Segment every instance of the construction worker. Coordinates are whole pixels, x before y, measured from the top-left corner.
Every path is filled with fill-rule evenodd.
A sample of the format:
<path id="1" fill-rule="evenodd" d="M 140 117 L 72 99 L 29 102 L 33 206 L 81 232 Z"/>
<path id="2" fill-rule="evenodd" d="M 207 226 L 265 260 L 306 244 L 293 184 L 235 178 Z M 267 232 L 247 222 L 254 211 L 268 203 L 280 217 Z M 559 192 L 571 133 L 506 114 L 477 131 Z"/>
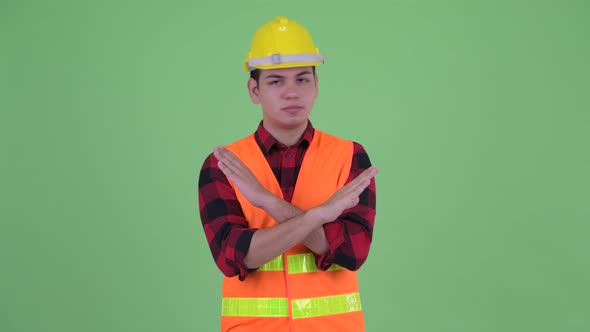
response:
<path id="1" fill-rule="evenodd" d="M 374 223 L 376 194 L 374 177 L 378 170 L 372 166 L 365 150 L 360 144 L 333 136 L 314 128 L 308 119 L 318 93 L 318 77 L 315 67 L 325 62 L 307 30 L 300 24 L 286 17 L 276 17 L 257 30 L 244 63 L 246 71 L 250 73 L 247 85 L 251 101 L 262 106 L 262 120 L 254 133 L 225 147 L 216 147 L 203 163 L 199 180 L 199 207 L 204 230 L 215 262 L 223 274 L 221 331 L 355 331 L 365 331 L 356 273 L 368 256 Z"/>

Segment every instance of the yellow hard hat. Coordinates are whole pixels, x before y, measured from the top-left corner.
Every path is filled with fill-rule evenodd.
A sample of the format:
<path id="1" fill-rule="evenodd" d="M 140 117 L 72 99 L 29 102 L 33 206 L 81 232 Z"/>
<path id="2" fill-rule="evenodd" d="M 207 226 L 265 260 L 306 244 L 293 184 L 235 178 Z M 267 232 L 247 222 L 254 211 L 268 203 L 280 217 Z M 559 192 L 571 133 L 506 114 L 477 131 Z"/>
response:
<path id="1" fill-rule="evenodd" d="M 324 62 L 324 58 L 314 44 L 309 32 L 300 24 L 291 19 L 280 16 L 266 23 L 257 30 L 252 41 L 251 47 L 244 62 L 245 68 L 248 72 L 255 69 L 269 69 L 314 66 L 320 65 Z"/>

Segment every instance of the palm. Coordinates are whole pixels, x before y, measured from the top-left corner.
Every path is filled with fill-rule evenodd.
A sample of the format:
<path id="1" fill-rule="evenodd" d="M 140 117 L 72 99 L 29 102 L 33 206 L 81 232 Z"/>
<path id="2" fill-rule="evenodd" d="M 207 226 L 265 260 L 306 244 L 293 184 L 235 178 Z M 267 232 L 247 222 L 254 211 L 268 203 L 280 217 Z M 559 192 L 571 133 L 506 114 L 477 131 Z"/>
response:
<path id="1" fill-rule="evenodd" d="M 257 207 L 261 207 L 271 193 L 263 187 L 253 173 L 230 151 L 222 147 L 214 149 L 214 156 L 219 160 L 218 165 L 222 171 L 236 186 L 239 190 L 250 203 Z"/>
<path id="2" fill-rule="evenodd" d="M 324 211 L 323 215 L 324 221 L 329 222 L 335 220 L 344 210 L 352 207 L 358 204 L 360 195 L 370 183 L 372 179 L 378 171 L 378 168 L 370 167 L 364 171 L 358 176 L 336 192 L 325 202 L 322 205 Z"/>

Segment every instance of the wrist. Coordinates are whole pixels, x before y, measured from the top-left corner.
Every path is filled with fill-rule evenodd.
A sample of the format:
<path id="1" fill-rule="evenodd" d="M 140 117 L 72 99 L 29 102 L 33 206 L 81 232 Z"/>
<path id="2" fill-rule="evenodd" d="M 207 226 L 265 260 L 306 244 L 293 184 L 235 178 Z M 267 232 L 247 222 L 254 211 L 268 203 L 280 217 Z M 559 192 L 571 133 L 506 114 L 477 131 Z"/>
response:
<path id="1" fill-rule="evenodd" d="M 260 203 L 258 207 L 266 211 L 269 211 L 271 207 L 277 204 L 277 200 L 279 200 L 279 198 L 274 195 L 270 192 L 266 191 L 263 197 L 260 201 Z"/>
<path id="2" fill-rule="evenodd" d="M 320 224 L 323 224 L 327 222 L 326 217 L 325 209 L 324 207 L 320 205 L 321 206 L 315 207 L 307 211 L 306 213 L 311 220 Z"/>

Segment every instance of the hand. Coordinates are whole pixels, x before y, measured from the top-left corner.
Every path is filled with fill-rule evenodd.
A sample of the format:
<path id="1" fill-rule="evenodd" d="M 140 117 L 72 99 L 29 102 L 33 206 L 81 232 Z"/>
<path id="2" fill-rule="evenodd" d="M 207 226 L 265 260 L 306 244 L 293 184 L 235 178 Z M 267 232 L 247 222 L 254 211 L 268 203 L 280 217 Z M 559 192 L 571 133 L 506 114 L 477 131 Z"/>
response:
<path id="1" fill-rule="evenodd" d="M 214 147 L 214 155 L 218 160 L 218 166 L 221 170 L 237 187 L 244 196 L 255 206 L 261 208 L 270 200 L 275 196 L 263 187 L 255 176 L 241 161 L 241 160 L 230 151 L 224 147 Z"/>
<path id="2" fill-rule="evenodd" d="M 374 167 L 370 167 L 364 171 L 354 179 L 333 194 L 328 200 L 318 207 L 316 212 L 321 220 L 322 223 L 330 222 L 336 219 L 344 210 L 352 207 L 358 204 L 360 195 L 370 183 L 372 178 L 378 173 L 378 168 Z"/>

